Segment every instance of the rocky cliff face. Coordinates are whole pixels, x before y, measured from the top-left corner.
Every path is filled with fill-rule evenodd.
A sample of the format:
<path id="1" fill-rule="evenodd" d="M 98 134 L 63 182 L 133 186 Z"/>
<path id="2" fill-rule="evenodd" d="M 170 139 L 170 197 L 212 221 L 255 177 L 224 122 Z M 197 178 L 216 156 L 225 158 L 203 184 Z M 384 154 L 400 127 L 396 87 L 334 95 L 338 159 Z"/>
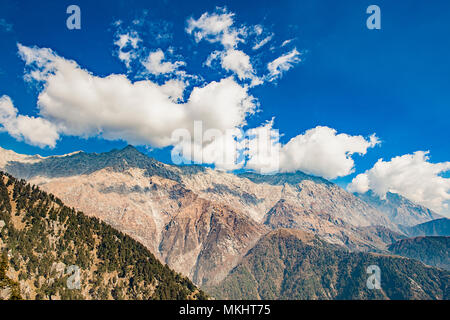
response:
<path id="1" fill-rule="evenodd" d="M 384 244 L 368 241 L 361 233 L 359 228 L 377 225 L 387 227 L 393 230 L 399 231 L 397 226 L 388 219 L 385 213 L 375 209 L 363 201 L 334 184 L 323 179 L 307 175 L 303 173 L 283 174 L 271 176 L 264 176 L 256 174 L 237 175 L 213 170 L 208 168 L 193 174 L 181 175 L 181 181 L 186 187 L 203 198 L 232 207 L 245 214 L 250 218 L 273 229 L 280 227 L 296 228 L 313 232 L 330 242 L 346 246 L 351 249 L 362 250 L 374 250 L 382 248 Z"/>
<path id="2" fill-rule="evenodd" d="M 443 217 L 425 207 L 412 202 L 401 195 L 388 192 L 384 200 L 370 190 L 364 194 L 357 194 L 358 197 L 379 210 L 386 213 L 390 221 L 398 225 L 407 226 L 411 226 Z"/>
<path id="3" fill-rule="evenodd" d="M 20 178 L 24 178 L 59 197 L 68 205 L 100 219 L 144 244 L 156 256 L 175 270 L 189 276 L 196 284 L 207 285 L 220 282 L 265 233 L 278 228 L 294 228 L 312 232 L 327 242 L 341 245 L 351 250 L 383 251 L 391 241 L 397 239 L 398 225 L 389 219 L 389 214 L 376 208 L 359 198 L 328 181 L 299 172 L 269 176 L 250 174 L 235 175 L 198 166 L 183 167 L 167 165 L 150 158 L 130 146 L 123 149 L 99 154 L 88 154 L 81 152 L 65 156 L 54 157 L 24 156 L 0 149 L 0 164 L 4 170 Z M 417 216 L 414 220 L 427 221 L 428 217 Z"/>

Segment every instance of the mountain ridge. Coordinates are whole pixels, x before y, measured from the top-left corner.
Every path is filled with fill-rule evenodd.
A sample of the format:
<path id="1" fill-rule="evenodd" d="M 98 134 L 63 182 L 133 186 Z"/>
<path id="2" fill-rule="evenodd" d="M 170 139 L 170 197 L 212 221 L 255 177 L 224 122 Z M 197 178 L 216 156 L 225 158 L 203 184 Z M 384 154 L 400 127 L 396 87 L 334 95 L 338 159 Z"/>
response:
<path id="1" fill-rule="evenodd" d="M 279 229 L 265 235 L 220 284 L 206 289 L 214 295 L 223 299 L 332 299 L 393 299 L 397 300 L 410 299 L 449 299 L 450 272 L 425 266 L 420 262 L 408 258 L 368 253 L 352 253 L 340 247 L 324 242 L 314 235 L 304 232 L 296 233 L 289 229 Z M 366 286 L 367 275 L 366 268 L 374 265 L 380 268 L 380 290 L 372 290 Z M 411 274 L 415 275 L 413 280 Z"/>
<path id="2" fill-rule="evenodd" d="M 419 224 L 412 226 L 400 226 L 401 230 L 406 234 L 411 237 L 422 236 L 450 236 L 450 219 L 446 218 L 440 218 L 442 219 L 437 219 Z"/>
<path id="3" fill-rule="evenodd" d="M 373 191 L 370 190 L 362 194 L 356 193 L 355 195 L 379 210 L 387 213 L 390 220 L 400 225 L 407 226 L 411 226 L 436 219 L 442 218 L 442 216 L 423 206 L 416 203 L 397 193 L 387 192 L 385 198 L 376 195 Z"/>
<path id="4" fill-rule="evenodd" d="M 392 244 L 387 249 L 394 254 L 418 260 L 428 265 L 445 269 L 450 272 L 450 236 L 420 236 L 412 238 L 402 239 Z"/>
<path id="5" fill-rule="evenodd" d="M 329 243 L 343 246 L 350 250 L 359 251 L 387 252 L 387 246 L 399 237 L 396 232 L 401 232 L 397 224 L 390 222 L 387 215 L 332 182 L 300 172 L 265 177 L 254 173 L 233 174 L 199 166 L 177 166 L 164 164 L 143 154 L 130 145 L 122 149 L 96 154 L 79 153 L 30 161 L 19 155 L 15 159 L 9 155 L 6 169 L 56 195 L 66 203 L 84 212 L 89 216 L 96 217 L 132 237 L 144 245 L 159 259 L 178 272 L 188 276 L 198 285 L 210 285 L 221 282 L 263 235 L 273 229 L 284 227 L 312 232 Z M 278 221 L 269 219 L 275 211 Z"/>

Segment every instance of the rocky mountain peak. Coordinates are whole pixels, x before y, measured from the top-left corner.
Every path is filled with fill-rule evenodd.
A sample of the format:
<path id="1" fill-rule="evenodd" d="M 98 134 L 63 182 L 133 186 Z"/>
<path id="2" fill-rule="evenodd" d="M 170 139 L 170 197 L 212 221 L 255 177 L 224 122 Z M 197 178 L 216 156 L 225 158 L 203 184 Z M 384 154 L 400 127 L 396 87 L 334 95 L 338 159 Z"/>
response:
<path id="1" fill-rule="evenodd" d="M 142 153 L 133 146 L 131 145 L 127 145 L 127 146 L 121 149 L 116 149 L 112 151 L 108 152 L 112 154 L 117 154 L 122 156 L 125 158 L 142 157 L 140 156 L 148 157 Z M 155 161 L 157 161 L 152 158 L 149 158 Z"/>
<path id="2" fill-rule="evenodd" d="M 240 173 L 239 176 L 250 180 L 255 183 L 266 183 L 272 185 L 282 185 L 287 184 L 292 185 L 296 185 L 306 180 L 312 181 L 316 183 L 332 185 L 333 183 L 323 178 L 307 174 L 301 171 L 291 172 L 283 172 L 275 174 L 267 175 L 260 174 L 252 172 L 248 172 Z"/>
<path id="3" fill-rule="evenodd" d="M 363 194 L 356 193 L 355 195 L 379 210 L 385 212 L 390 220 L 397 224 L 407 226 L 411 226 L 435 219 L 442 218 L 441 216 L 429 209 L 421 205 L 415 203 L 399 194 L 390 192 L 387 193 L 385 199 L 379 196 L 371 190 Z"/>

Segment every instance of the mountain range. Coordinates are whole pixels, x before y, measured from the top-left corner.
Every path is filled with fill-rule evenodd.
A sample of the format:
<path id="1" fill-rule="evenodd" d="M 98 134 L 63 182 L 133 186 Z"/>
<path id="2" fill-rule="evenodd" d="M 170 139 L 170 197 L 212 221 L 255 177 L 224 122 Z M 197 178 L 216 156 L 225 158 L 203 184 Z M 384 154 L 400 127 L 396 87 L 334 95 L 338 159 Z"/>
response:
<path id="1" fill-rule="evenodd" d="M 147 156 L 130 145 L 123 149 L 102 153 L 76 152 L 68 155 L 47 157 L 22 155 L 0 148 L 0 169 L 18 178 L 23 179 L 56 196 L 65 204 L 102 221 L 144 245 L 157 259 L 190 279 L 197 285 L 221 297 L 248 298 L 285 298 L 292 297 L 315 298 L 445 298 L 446 294 L 429 284 L 438 276 L 442 288 L 448 285 L 448 275 L 437 269 L 428 274 L 429 268 L 406 259 L 401 260 L 404 266 L 413 265 L 426 278 L 416 283 L 418 291 L 413 294 L 409 289 L 402 293 L 389 291 L 376 295 L 369 295 L 354 287 L 336 290 L 320 289 L 315 285 L 308 293 L 278 289 L 267 295 L 257 290 L 260 286 L 259 280 L 246 281 L 252 294 L 233 292 L 228 295 L 216 293 L 235 280 L 236 270 L 249 270 L 250 255 L 264 257 L 264 248 L 271 250 L 267 243 L 271 243 L 274 234 L 291 230 L 313 235 L 315 248 L 323 254 L 330 252 L 335 266 L 355 260 L 362 264 L 371 261 L 382 261 L 373 258 L 383 254 L 383 264 L 393 274 L 399 260 L 388 250 L 391 244 L 411 236 L 416 225 L 442 220 L 441 225 L 449 220 L 399 195 L 389 193 L 384 200 L 373 194 L 357 195 L 348 192 L 330 181 L 301 172 L 264 175 L 249 172 L 236 174 L 224 172 L 201 166 L 178 166 L 165 164 Z M 329 279 L 332 286 L 349 274 L 339 273 Z M 298 260 L 302 257 L 297 251 L 303 251 L 303 242 L 293 242 L 300 247 L 292 249 Z M 409 283 L 414 280 L 402 273 L 395 278 Z M 287 285 L 293 281 L 300 281 L 298 277 L 284 279 Z M 274 270 L 267 277 L 279 277 Z M 355 265 L 344 267 L 351 271 Z M 319 263 L 313 259 L 311 263 Z"/>

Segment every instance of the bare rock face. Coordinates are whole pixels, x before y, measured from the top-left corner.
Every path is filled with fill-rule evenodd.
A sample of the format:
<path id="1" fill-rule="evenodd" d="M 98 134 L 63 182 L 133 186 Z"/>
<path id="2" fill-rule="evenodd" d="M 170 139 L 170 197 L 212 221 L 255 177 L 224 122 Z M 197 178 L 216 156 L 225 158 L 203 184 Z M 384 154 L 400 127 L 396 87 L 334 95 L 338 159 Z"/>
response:
<path id="1" fill-rule="evenodd" d="M 290 180 L 282 184 L 275 184 L 262 180 L 251 180 L 245 177 L 208 169 L 194 175 L 182 176 L 182 181 L 187 187 L 203 197 L 215 201 L 222 202 L 245 212 L 255 220 L 261 222 L 265 219 L 267 213 L 281 198 L 301 210 L 319 213 L 324 212 L 351 224 L 356 226 L 383 225 L 395 227 L 389 220 L 386 214 L 377 210 L 355 196 L 336 185 L 322 179 L 318 181 L 316 177 L 308 176 L 302 173 L 298 173 L 302 178 L 296 181 Z"/>
<path id="2" fill-rule="evenodd" d="M 390 220 L 396 224 L 404 226 L 412 226 L 430 221 L 436 219 L 442 218 L 442 217 L 429 209 L 413 202 L 400 195 L 389 192 L 387 193 L 385 198 L 383 199 L 371 191 L 369 191 L 363 194 L 357 194 L 357 196 L 379 210 L 385 212 Z"/>
<path id="3" fill-rule="evenodd" d="M 223 205 L 215 204 L 198 196 L 175 181 L 155 176 L 149 177 L 144 174 L 143 170 L 134 168 L 124 172 L 118 172 L 108 169 L 103 169 L 88 175 L 48 179 L 40 177 L 30 179 L 30 181 L 39 185 L 45 190 L 53 193 L 66 203 L 92 216 L 96 216 L 119 230 L 131 236 L 146 246 L 161 260 L 175 270 L 188 276 L 198 284 L 225 276 L 247 250 L 266 232 L 266 228 L 245 216 Z"/>
<path id="4" fill-rule="evenodd" d="M 398 231 L 398 227 L 388 219 L 385 213 L 377 210 L 355 196 L 347 192 L 343 189 L 323 179 L 306 175 L 302 173 L 286 174 L 281 174 L 282 178 L 277 175 L 267 177 L 255 174 L 239 176 L 209 169 L 194 174 L 181 176 L 182 182 L 190 189 L 204 198 L 217 203 L 222 203 L 230 207 L 236 208 L 256 221 L 273 229 L 282 228 L 294 228 L 313 232 L 329 242 L 342 245 L 352 250 L 373 250 L 385 248 L 385 243 L 379 239 L 372 241 L 366 237 L 367 230 L 361 235 L 358 228 L 379 225 Z"/>
<path id="5" fill-rule="evenodd" d="M 253 174 L 236 175 L 198 166 L 183 167 L 167 165 L 150 158 L 130 146 L 123 149 L 99 154 L 88 154 L 80 152 L 64 156 L 46 157 L 21 155 L 0 148 L 0 168 L 19 178 L 23 178 L 58 197 L 66 204 L 104 221 L 142 243 L 159 259 L 177 271 L 189 276 L 196 284 L 204 285 L 219 283 L 232 270 L 261 237 L 272 229 L 289 228 L 312 232 L 324 240 L 344 246 L 351 250 L 376 251 L 385 250 L 389 236 L 372 226 L 389 230 L 399 231 L 397 226 L 386 212 L 378 209 L 327 180 L 307 175 L 301 172 L 268 176 Z M 424 218 L 419 216 L 413 219 L 420 220 Z"/>
<path id="6" fill-rule="evenodd" d="M 169 265 L 176 265 L 186 273 L 185 267 L 190 266 L 189 275 L 193 281 L 200 284 L 215 283 L 224 278 L 240 259 L 255 243 L 267 231 L 265 227 L 251 220 L 247 217 L 224 206 L 212 204 L 208 201 L 199 199 L 175 216 L 169 223 L 163 233 L 163 238 L 160 245 L 160 251 L 166 253 L 165 259 Z"/>

